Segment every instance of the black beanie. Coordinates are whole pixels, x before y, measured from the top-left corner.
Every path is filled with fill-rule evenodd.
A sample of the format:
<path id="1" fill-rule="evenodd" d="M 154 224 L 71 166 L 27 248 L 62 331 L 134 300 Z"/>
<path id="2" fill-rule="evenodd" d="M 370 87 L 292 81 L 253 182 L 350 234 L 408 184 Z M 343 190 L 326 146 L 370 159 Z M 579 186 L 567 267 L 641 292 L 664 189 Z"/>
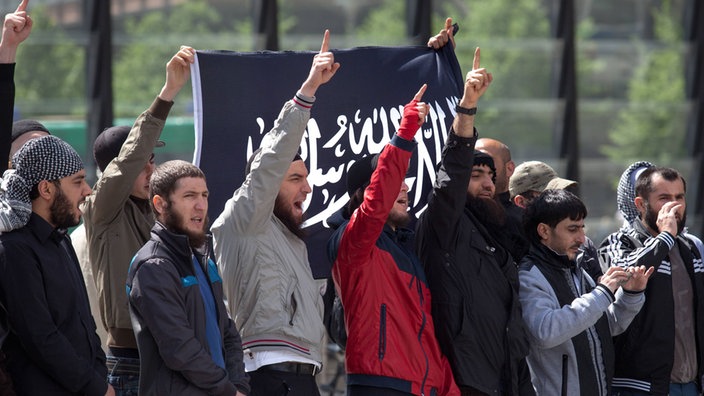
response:
<path id="1" fill-rule="evenodd" d="M 11 140 L 13 142 L 19 137 L 24 134 L 35 131 L 45 132 L 50 135 L 52 134 L 49 131 L 44 125 L 39 122 L 35 120 L 24 119 L 14 122 L 12 127 Z"/>
<path id="2" fill-rule="evenodd" d="M 114 126 L 106 129 L 98 135 L 94 143 L 93 150 L 94 158 L 101 172 L 103 172 L 110 162 L 119 155 L 122 146 L 126 140 L 131 130 L 131 126 Z M 158 140 L 155 147 L 162 147 L 165 145 L 164 141 Z"/>
<path id="3" fill-rule="evenodd" d="M 347 192 L 351 198 L 357 189 L 362 188 L 365 184 L 369 183 L 372 175 L 377 165 L 379 154 L 369 155 L 354 162 L 347 171 L 347 178 L 346 182 Z"/>
<path id="4" fill-rule="evenodd" d="M 477 166 L 477 165 L 481 166 L 486 165 L 491 169 L 494 174 L 491 180 L 495 183 L 496 174 L 496 170 L 493 159 L 490 155 L 478 150 L 474 150 L 474 157 L 473 166 Z"/>

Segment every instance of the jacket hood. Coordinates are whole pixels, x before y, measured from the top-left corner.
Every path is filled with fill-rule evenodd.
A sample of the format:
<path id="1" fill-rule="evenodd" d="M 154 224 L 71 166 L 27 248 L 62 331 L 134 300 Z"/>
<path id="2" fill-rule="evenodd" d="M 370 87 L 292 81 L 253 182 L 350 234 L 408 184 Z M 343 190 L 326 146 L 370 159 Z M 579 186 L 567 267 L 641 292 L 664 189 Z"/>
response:
<path id="1" fill-rule="evenodd" d="M 646 161 L 639 161 L 630 165 L 621 175 L 617 189 L 617 206 L 619 211 L 623 216 L 626 223 L 630 223 L 635 219 L 639 217 L 639 213 L 634 203 L 635 196 L 635 183 L 638 176 L 642 171 L 655 165 Z"/>

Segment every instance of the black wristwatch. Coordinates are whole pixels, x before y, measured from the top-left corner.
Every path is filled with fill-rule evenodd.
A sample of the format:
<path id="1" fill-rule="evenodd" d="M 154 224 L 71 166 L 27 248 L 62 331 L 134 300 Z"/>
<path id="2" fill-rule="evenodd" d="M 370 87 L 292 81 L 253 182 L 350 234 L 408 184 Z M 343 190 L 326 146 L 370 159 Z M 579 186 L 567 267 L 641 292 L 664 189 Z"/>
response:
<path id="1" fill-rule="evenodd" d="M 462 107 L 458 105 L 456 105 L 455 109 L 457 113 L 460 113 L 468 115 L 475 115 L 477 112 L 477 107 L 469 108 Z"/>

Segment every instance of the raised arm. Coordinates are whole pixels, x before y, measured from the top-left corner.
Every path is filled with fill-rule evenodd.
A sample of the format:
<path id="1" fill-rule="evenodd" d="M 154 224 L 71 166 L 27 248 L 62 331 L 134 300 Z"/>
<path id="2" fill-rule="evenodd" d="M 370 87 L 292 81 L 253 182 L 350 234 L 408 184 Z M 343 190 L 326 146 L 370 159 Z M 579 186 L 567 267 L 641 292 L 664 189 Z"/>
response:
<path id="1" fill-rule="evenodd" d="M 492 74 L 487 72 L 485 68 L 480 67 L 480 50 L 477 46 L 474 53 L 473 64 L 473 69 L 467 73 L 463 95 L 457 106 L 457 114 L 453 122 L 453 130 L 456 135 L 462 137 L 474 137 L 474 116 L 479 98 L 484 94 L 493 80 Z"/>
<path id="2" fill-rule="evenodd" d="M 257 233 L 270 219 L 281 183 L 299 148 L 315 99 L 315 94 L 320 86 L 330 81 L 339 69 L 341 64 L 335 62 L 334 55 L 329 49 L 330 33 L 326 29 L 320 52 L 314 56 L 309 74 L 292 100 L 285 103 L 272 129 L 263 137 L 260 148 L 251 162 L 251 167 L 243 183 L 234 193 L 232 198 L 226 203 L 224 211 L 213 224 L 212 229 L 215 235 L 217 244 L 218 235 L 223 227 L 229 228 L 230 232 L 252 234 Z M 220 263 L 226 259 L 220 258 Z"/>
<path id="3" fill-rule="evenodd" d="M 9 63 L 15 63 L 16 53 L 19 46 L 31 33 L 33 22 L 26 10 L 29 0 L 22 0 L 14 13 L 7 14 L 4 21 L 2 33 L 2 37 L 0 41 L 0 63 L 4 64 Z"/>
<path id="4" fill-rule="evenodd" d="M 118 213 L 122 210 L 126 201 L 132 193 L 132 186 L 150 159 L 165 124 L 166 119 L 173 104 L 173 100 L 188 80 L 190 76 L 190 65 L 195 61 L 195 49 L 182 45 L 179 50 L 166 64 L 166 76 L 164 85 L 159 94 L 150 107 L 137 118 L 118 155 L 106 168 L 97 184 L 92 197 L 92 208 L 90 216 L 90 222 L 102 224 L 113 221 Z"/>
<path id="5" fill-rule="evenodd" d="M 477 137 L 474 130 L 474 121 L 477 103 L 492 81 L 494 77 L 480 66 L 480 51 L 478 47 L 474 54 L 473 68 L 468 74 L 465 82 L 463 95 L 458 103 L 452 129 L 442 153 L 441 165 L 438 171 L 433 191 L 426 210 L 421 219 L 420 227 L 427 229 L 423 234 L 430 238 L 434 237 L 441 238 L 453 229 L 463 212 L 466 200 L 467 188 L 470 180 L 473 160 L 474 145 Z"/>
<path id="6" fill-rule="evenodd" d="M 195 59 L 195 50 L 191 47 L 182 45 L 179 50 L 169 61 L 166 66 L 166 79 L 158 98 L 168 102 L 172 102 L 177 94 L 178 94 L 190 77 L 190 65 L 194 63 Z"/>
<path id="7" fill-rule="evenodd" d="M 317 55 L 314 56 L 313 64 L 308 77 L 301 86 L 300 91 L 303 95 L 313 97 L 320 86 L 330 81 L 340 67 L 340 64 L 334 61 L 334 57 L 333 53 L 329 51 L 330 32 L 326 29 L 320 51 Z"/>
<path id="8" fill-rule="evenodd" d="M 452 18 L 446 18 L 445 24 L 443 28 L 438 34 L 430 38 L 427 44 L 427 46 L 437 50 L 441 48 L 449 42 L 452 43 L 453 48 L 455 48 L 454 33 L 454 27 L 452 23 Z"/>
<path id="9" fill-rule="evenodd" d="M 347 225 L 341 240 L 336 262 L 341 265 L 350 264 L 355 265 L 372 264 L 367 258 L 372 248 L 375 244 L 386 223 L 390 212 L 397 199 L 408 168 L 409 161 L 415 146 L 414 138 L 424 121 L 429 109 L 429 105 L 420 101 L 427 87 L 425 83 L 409 103 L 404 108 L 403 118 L 396 134 L 380 154 L 376 168 L 372 174 L 370 182 L 364 193 L 364 199 L 360 207 L 356 209 Z"/>
<path id="10" fill-rule="evenodd" d="M 27 14 L 26 9 L 28 0 L 23 0 L 14 13 L 7 14 L 3 23 L 2 36 L 0 39 L 0 160 L 4 164 L 8 163 L 11 146 L 11 137 L 14 109 L 15 88 L 14 81 L 14 74 L 16 53 L 19 46 L 29 35 L 33 25 L 31 17 Z M 1 168 L 5 170 L 5 165 Z"/>

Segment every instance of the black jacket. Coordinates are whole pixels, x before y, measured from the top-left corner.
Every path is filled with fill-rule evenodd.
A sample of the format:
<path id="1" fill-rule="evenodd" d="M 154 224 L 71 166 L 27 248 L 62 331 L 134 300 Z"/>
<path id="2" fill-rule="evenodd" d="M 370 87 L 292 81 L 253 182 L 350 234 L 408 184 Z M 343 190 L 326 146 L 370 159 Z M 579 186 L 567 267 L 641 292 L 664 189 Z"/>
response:
<path id="1" fill-rule="evenodd" d="M 57 230 L 33 212 L 26 226 L 0 236 L 0 300 L 3 308 L 1 313 L 7 320 L 10 332 L 2 347 L 7 357 L 7 368 L 12 377 L 17 395 L 104 395 L 107 388 L 107 372 L 105 357 L 90 309 L 84 282 L 74 250 L 66 233 Z"/>
<path id="2" fill-rule="evenodd" d="M 517 268 L 512 258 L 465 207 L 467 187 L 471 176 L 475 138 L 461 138 L 451 132 L 443 149 L 441 166 L 426 210 L 419 220 L 416 240 L 420 258 L 424 265 L 432 297 L 432 315 L 436 324 L 436 333 L 443 353 L 448 357 L 457 384 L 461 387 L 471 387 L 486 393 L 507 395 L 534 394 L 525 362 L 529 346 L 517 295 L 518 285 Z"/>
<path id="3" fill-rule="evenodd" d="M 158 221 L 151 230 L 151 238 L 137 253 L 132 262 L 127 280 L 130 312 L 140 354 L 140 395 L 188 394 L 193 395 L 234 395 L 237 390 L 249 394 L 248 376 L 244 372 L 243 355 L 240 336 L 227 314 L 223 299 L 222 282 L 215 263 L 205 254 L 197 259 L 208 278 L 216 305 L 218 326 L 222 337 L 221 342 L 226 369 L 217 366 L 211 356 L 206 335 L 206 312 L 194 268 L 194 256 L 186 236 L 170 232 Z"/>
<path id="4" fill-rule="evenodd" d="M 655 271 L 649 280 L 645 293 L 646 297 L 644 306 L 624 333 L 615 338 L 616 364 L 613 386 L 630 387 L 657 395 L 667 395 L 669 391 L 670 376 L 674 359 L 674 338 L 675 327 L 673 311 L 674 303 L 669 255 L 671 247 L 677 244 L 694 289 L 694 313 L 698 363 L 697 379 L 701 386 L 704 373 L 704 303 L 701 298 L 704 294 L 704 267 L 700 253 L 692 241 L 681 234 L 675 238 L 665 232 L 653 238 L 646 230 L 638 218 L 629 226 L 607 237 L 599 247 L 600 259 L 608 266 L 655 266 Z"/>
<path id="5" fill-rule="evenodd" d="M 523 225 L 523 215 L 524 209 L 514 204 L 510 199 L 510 193 L 507 191 L 503 193 L 496 194 L 496 198 L 506 211 L 506 221 L 502 229 L 501 240 L 498 240 L 512 255 L 516 263 L 519 263 L 523 256 L 527 254 L 530 248 L 530 244 L 524 232 Z"/>

